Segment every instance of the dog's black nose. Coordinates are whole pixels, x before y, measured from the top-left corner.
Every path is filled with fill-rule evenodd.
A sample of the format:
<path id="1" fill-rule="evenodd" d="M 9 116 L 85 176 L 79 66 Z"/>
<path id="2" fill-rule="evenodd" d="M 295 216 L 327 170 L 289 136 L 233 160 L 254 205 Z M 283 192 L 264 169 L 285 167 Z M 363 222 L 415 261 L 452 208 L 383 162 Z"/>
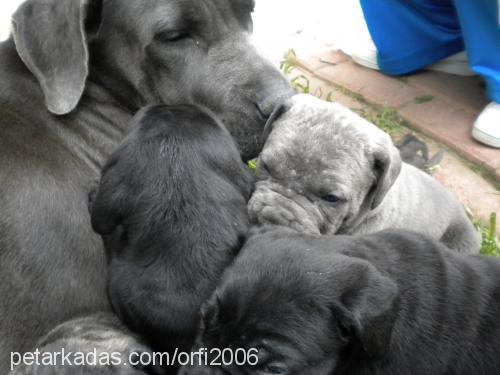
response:
<path id="1" fill-rule="evenodd" d="M 267 121 L 275 112 L 277 108 L 281 107 L 284 102 L 296 93 L 290 88 L 286 87 L 284 89 L 277 92 L 273 90 L 273 94 L 269 95 L 263 95 L 261 100 L 256 100 L 255 104 L 258 111 L 263 120 Z"/>

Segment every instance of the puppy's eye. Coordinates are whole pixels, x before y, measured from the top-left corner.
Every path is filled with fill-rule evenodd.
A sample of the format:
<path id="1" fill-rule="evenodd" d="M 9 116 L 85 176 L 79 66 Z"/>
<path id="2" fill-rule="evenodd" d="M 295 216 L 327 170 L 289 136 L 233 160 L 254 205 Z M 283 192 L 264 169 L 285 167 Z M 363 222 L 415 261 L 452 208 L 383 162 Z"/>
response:
<path id="1" fill-rule="evenodd" d="M 165 31 L 158 34 L 155 37 L 158 41 L 167 43 L 171 43 L 183 40 L 183 39 L 187 39 L 189 36 L 188 32 L 184 30 L 172 30 L 170 31 Z"/>
<path id="2" fill-rule="evenodd" d="M 337 196 L 332 194 L 323 195 L 321 199 L 327 202 L 332 203 L 336 203 L 340 201 L 341 199 Z"/>

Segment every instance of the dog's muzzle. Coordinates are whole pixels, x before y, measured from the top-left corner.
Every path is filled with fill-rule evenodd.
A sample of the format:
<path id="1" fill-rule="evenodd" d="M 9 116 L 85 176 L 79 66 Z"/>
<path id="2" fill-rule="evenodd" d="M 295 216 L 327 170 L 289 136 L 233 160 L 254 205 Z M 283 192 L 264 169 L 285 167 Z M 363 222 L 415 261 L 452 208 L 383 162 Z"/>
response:
<path id="1" fill-rule="evenodd" d="M 274 186 L 264 181 L 257 182 L 256 190 L 248 204 L 248 211 L 250 219 L 254 224 L 269 225 L 278 225 L 287 227 L 307 234 L 320 235 L 321 214 L 317 207 L 305 197 L 298 194 L 290 190 L 282 192 Z"/>

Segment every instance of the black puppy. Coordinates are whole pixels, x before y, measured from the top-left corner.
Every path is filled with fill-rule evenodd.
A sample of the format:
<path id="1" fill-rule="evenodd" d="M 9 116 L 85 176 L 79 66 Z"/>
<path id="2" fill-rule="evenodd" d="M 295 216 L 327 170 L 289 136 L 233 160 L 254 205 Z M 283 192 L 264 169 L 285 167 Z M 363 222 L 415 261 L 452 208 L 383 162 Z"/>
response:
<path id="1" fill-rule="evenodd" d="M 359 375 L 363 374 L 408 375 L 498 375 L 500 371 L 500 260 L 477 256 L 462 256 L 450 251 L 438 242 L 410 232 L 393 230 L 360 237 L 336 236 L 317 237 L 302 235 L 287 229 L 277 229 L 251 236 L 232 267 L 227 270 L 220 285 L 204 309 L 203 326 L 195 348 L 257 348 L 258 365 L 252 366 L 227 366 L 223 369 L 195 367 L 181 369 L 181 374 L 278 374 Z"/>
<path id="2" fill-rule="evenodd" d="M 231 262 L 243 243 L 248 225 L 246 207 L 253 185 L 251 174 L 244 164 L 230 135 L 219 122 L 204 110 L 193 106 L 154 106 L 141 111 L 134 119 L 131 132 L 103 168 L 100 184 L 90 197 L 90 210 L 93 229 L 103 236 L 109 262 L 108 292 L 113 308 L 129 328 L 145 337 L 156 350 L 168 351 L 189 349 L 196 335 L 200 306 L 212 293 L 223 271 Z"/>

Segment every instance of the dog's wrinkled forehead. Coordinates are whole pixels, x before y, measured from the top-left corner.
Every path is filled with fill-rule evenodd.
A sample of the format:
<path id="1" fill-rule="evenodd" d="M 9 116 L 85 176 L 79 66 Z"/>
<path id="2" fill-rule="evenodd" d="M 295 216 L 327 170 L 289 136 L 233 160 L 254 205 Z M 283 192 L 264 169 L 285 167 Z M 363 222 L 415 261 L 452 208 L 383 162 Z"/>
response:
<path id="1" fill-rule="evenodd" d="M 369 152 L 384 136 L 383 132 L 351 111 L 338 104 L 326 102 L 309 95 L 296 95 L 287 104 L 287 110 L 275 123 L 264 150 L 263 157 L 286 160 L 288 165 L 321 166 L 336 165 L 341 160 L 348 158 L 352 161 L 364 159 L 367 151 Z"/>

